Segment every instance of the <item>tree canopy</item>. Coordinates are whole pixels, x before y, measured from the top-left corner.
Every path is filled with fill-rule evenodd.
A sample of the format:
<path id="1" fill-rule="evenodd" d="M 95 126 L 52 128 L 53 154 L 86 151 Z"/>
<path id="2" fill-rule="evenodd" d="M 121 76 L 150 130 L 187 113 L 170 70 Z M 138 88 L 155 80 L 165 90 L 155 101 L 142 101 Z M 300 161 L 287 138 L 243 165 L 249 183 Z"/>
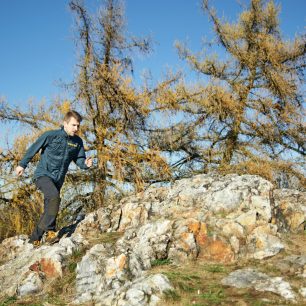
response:
<path id="1" fill-rule="evenodd" d="M 182 152 L 182 159 L 176 163 L 183 171 L 192 174 L 198 172 L 206 172 L 213 169 L 220 171 L 259 174 L 273 181 L 282 173 L 295 177 L 305 187 L 305 170 L 304 165 L 305 149 L 305 106 L 302 92 L 304 81 L 305 59 L 305 36 L 298 36 L 292 41 L 284 40 L 280 31 L 278 15 L 279 9 L 273 1 L 252 0 L 248 9 L 242 12 L 236 23 L 230 23 L 220 18 L 206 0 L 203 3 L 203 8 L 210 18 L 214 28 L 218 48 L 222 48 L 222 57 L 215 52 L 210 54 L 206 48 L 201 54 L 195 54 L 182 43 L 177 44 L 180 56 L 188 62 L 193 70 L 203 77 L 205 83 L 188 86 L 182 83 L 171 92 L 172 101 L 168 100 L 169 105 L 175 105 L 174 110 L 190 120 L 182 121 L 172 128 L 171 136 L 162 132 L 156 138 L 162 148 L 166 148 L 170 152 Z"/>

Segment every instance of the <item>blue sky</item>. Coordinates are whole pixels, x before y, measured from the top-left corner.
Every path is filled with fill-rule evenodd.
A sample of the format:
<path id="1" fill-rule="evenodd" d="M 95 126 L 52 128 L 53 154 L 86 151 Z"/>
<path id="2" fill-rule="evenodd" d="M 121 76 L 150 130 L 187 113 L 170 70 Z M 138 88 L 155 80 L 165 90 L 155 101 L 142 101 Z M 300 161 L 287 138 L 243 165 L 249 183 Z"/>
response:
<path id="1" fill-rule="evenodd" d="M 0 97 L 5 97 L 8 102 L 13 105 L 25 105 L 30 98 L 37 102 L 44 98 L 49 101 L 58 96 L 65 97 L 62 89 L 57 85 L 59 80 L 66 82 L 71 81 L 76 71 L 75 66 L 77 58 L 77 53 L 74 41 L 73 26 L 73 16 L 69 9 L 67 0 L 1 0 L 0 5 L 0 35 L 1 39 L 0 58 Z M 139 77 L 143 70 L 151 70 L 154 77 L 159 77 L 167 67 L 180 68 L 182 64 L 173 45 L 175 40 L 186 41 L 193 51 L 200 50 L 202 36 L 211 37 L 212 29 L 207 17 L 203 12 L 199 0 L 125 0 L 127 31 L 135 35 L 150 35 L 154 42 L 154 52 L 145 57 L 139 56 L 135 58 L 135 76 Z M 282 30 L 287 38 L 294 37 L 295 33 L 300 33 L 305 30 L 305 24 L 306 0 L 278 0 L 282 7 L 282 11 L 280 17 Z M 240 10 L 237 0 L 211 0 L 212 4 L 216 7 L 219 14 L 227 16 L 230 20 L 234 20 Z M 101 1 L 95 0 L 88 0 L 84 2 L 93 10 L 100 5 Z M 239 0 L 243 3 L 249 3 L 245 0 Z"/>

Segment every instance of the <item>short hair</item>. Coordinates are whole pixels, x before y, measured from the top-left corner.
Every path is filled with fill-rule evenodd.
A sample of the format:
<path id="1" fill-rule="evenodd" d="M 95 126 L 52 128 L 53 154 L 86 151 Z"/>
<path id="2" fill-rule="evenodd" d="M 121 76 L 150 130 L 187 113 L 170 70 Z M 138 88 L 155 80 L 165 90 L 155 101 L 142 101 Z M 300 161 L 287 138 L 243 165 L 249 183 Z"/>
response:
<path id="1" fill-rule="evenodd" d="M 73 110 L 72 110 L 70 111 L 69 111 L 65 114 L 64 119 L 65 122 L 69 122 L 72 117 L 78 121 L 80 124 L 82 120 L 83 119 L 81 115 L 77 112 Z"/>

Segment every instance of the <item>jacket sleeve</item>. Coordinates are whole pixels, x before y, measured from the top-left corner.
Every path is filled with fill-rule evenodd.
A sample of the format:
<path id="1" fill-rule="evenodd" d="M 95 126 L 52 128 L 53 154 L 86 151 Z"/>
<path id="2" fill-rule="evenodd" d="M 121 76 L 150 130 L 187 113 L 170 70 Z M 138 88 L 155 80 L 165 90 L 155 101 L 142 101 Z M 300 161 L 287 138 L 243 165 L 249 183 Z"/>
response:
<path id="1" fill-rule="evenodd" d="M 90 168 L 86 166 L 85 161 L 86 157 L 84 148 L 83 143 L 84 142 L 81 142 L 81 146 L 77 156 L 74 160 L 74 161 L 79 168 L 84 169 L 88 169 Z"/>
<path id="2" fill-rule="evenodd" d="M 19 163 L 19 166 L 26 168 L 28 164 L 39 150 L 47 145 L 48 141 L 48 137 L 49 133 L 47 132 L 46 132 L 40 136 L 28 149 L 25 154 L 23 158 Z"/>

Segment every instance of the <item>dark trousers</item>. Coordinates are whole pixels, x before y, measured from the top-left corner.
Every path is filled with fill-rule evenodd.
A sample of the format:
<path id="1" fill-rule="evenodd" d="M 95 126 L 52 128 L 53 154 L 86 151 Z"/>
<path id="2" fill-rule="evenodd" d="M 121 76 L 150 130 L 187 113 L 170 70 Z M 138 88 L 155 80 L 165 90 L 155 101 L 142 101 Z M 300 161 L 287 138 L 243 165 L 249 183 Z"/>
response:
<path id="1" fill-rule="evenodd" d="M 45 232 L 50 230 L 55 231 L 56 227 L 56 220 L 59 209 L 60 203 L 60 188 L 62 187 L 57 184 L 50 178 L 46 176 L 42 176 L 37 179 L 35 183 L 37 187 L 44 195 L 44 210 L 37 225 L 34 230 L 30 238 L 30 241 L 40 240 Z"/>

